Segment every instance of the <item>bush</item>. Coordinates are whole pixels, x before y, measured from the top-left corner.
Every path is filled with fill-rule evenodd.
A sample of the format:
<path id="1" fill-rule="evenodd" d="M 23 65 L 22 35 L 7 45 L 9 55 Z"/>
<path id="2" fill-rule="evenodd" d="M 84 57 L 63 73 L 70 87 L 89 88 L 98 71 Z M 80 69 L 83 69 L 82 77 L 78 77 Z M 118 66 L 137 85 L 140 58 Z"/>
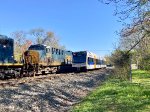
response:
<path id="1" fill-rule="evenodd" d="M 130 67 L 130 54 L 126 53 L 126 51 L 117 50 L 112 54 L 111 59 L 111 61 L 115 67 L 114 72 L 114 76 L 116 76 L 118 78 L 125 80 L 129 79 Z"/>
<path id="2" fill-rule="evenodd" d="M 140 69 L 146 70 L 150 70 L 150 55 L 145 55 L 147 56 L 144 56 L 140 62 Z"/>

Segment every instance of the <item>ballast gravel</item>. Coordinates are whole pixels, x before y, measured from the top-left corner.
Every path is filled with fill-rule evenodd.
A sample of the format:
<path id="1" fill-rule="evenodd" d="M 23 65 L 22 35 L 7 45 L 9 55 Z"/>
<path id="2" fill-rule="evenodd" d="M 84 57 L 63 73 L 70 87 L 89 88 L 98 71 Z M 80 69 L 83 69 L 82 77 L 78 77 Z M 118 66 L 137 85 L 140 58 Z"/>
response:
<path id="1" fill-rule="evenodd" d="M 72 106 L 79 102 L 89 93 L 101 83 L 106 77 L 108 75 L 107 70 L 94 70 L 96 71 L 91 71 L 80 73 L 67 73 L 59 74 L 63 76 L 61 76 L 50 80 L 49 78 L 45 78 L 40 80 L 35 80 L 25 83 L 12 86 L 0 87 L 0 112 L 66 112 L 70 110 Z"/>

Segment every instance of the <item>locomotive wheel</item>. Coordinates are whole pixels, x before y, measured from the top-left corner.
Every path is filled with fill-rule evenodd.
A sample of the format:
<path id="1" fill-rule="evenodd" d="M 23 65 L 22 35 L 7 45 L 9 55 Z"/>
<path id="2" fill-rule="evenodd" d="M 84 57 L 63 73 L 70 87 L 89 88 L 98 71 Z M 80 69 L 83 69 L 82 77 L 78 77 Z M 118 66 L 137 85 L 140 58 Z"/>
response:
<path id="1" fill-rule="evenodd" d="M 3 80 L 5 79 L 5 74 L 1 72 L 0 73 L 0 79 Z"/>
<path id="2" fill-rule="evenodd" d="M 45 71 L 42 71 L 42 75 L 45 75 L 46 74 Z"/>
<path id="3" fill-rule="evenodd" d="M 28 76 L 31 77 L 35 76 L 34 75 L 34 73 L 35 72 L 32 71 L 28 72 Z"/>
<path id="4" fill-rule="evenodd" d="M 20 72 L 16 71 L 14 71 L 13 76 L 13 78 L 20 78 Z"/>

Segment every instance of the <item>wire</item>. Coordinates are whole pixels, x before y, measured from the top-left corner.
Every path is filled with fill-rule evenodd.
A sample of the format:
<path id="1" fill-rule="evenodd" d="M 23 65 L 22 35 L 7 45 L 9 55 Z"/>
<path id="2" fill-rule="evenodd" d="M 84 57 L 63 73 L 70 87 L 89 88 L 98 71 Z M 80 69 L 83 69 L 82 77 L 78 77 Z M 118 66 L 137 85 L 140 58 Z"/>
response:
<path id="1" fill-rule="evenodd" d="M 86 50 L 89 51 L 114 51 L 112 50 Z"/>

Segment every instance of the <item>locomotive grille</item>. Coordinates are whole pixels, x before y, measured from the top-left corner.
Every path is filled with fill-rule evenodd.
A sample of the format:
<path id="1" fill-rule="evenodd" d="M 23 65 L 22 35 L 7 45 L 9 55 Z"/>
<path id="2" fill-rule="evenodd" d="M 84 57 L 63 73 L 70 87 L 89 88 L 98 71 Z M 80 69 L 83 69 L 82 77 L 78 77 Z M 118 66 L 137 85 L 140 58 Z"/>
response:
<path id="1" fill-rule="evenodd" d="M 39 53 L 38 52 L 33 50 L 28 50 L 30 51 L 26 51 L 24 54 L 25 62 L 27 64 L 38 64 L 39 62 Z"/>

